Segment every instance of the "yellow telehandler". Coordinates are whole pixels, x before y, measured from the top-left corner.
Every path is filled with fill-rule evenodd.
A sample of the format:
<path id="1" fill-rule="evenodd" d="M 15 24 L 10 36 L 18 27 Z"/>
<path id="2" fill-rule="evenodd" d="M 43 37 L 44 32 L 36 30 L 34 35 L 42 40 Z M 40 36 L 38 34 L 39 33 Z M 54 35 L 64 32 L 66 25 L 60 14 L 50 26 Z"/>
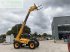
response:
<path id="1" fill-rule="evenodd" d="M 35 10 L 38 10 L 38 8 L 34 3 L 34 6 L 31 6 L 29 10 L 23 23 L 22 24 L 22 25 L 15 39 L 13 45 L 14 43 L 14 48 L 17 49 L 21 47 L 22 47 L 22 45 L 28 46 L 30 49 L 34 49 L 39 46 L 39 41 L 35 38 L 30 38 L 32 39 L 24 37 L 21 36 L 23 31 L 28 18 L 30 13 Z M 23 33 L 23 35 L 24 35 L 24 34 Z"/>

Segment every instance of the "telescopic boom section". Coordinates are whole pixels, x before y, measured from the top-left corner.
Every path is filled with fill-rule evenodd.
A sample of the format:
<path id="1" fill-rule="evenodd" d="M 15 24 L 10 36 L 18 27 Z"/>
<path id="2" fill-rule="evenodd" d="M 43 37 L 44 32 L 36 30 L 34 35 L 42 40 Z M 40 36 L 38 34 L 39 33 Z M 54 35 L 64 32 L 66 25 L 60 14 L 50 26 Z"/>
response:
<path id="1" fill-rule="evenodd" d="M 23 23 L 22 24 L 22 25 L 19 31 L 17 36 L 16 36 L 15 40 L 18 41 L 20 40 L 20 37 L 26 24 L 28 18 L 30 13 L 31 12 L 35 10 L 38 10 L 38 8 L 34 3 L 34 6 L 31 6 L 29 10 Z"/>

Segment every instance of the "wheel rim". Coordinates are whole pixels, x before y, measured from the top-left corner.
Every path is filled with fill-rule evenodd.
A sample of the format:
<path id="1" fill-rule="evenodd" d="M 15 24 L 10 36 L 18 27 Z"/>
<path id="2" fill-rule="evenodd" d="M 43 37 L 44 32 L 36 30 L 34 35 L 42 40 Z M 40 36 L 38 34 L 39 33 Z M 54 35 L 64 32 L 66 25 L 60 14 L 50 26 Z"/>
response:
<path id="1" fill-rule="evenodd" d="M 16 49 L 19 45 L 18 43 L 15 43 L 15 44 Z"/>
<path id="2" fill-rule="evenodd" d="M 31 43 L 30 46 L 32 48 L 34 48 L 34 43 Z"/>

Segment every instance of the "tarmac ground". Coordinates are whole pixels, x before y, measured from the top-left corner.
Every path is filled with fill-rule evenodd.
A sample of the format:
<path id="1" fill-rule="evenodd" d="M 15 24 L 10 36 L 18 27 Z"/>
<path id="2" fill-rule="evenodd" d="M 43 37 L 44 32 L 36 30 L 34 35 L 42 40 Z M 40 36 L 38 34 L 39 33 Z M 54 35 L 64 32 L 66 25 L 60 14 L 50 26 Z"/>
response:
<path id="1" fill-rule="evenodd" d="M 67 43 L 62 43 L 64 42 L 60 43 L 59 42 L 59 41 L 56 43 L 55 44 L 53 40 L 46 40 L 44 41 L 40 41 L 40 46 L 38 48 L 34 49 L 24 48 L 25 47 L 18 49 L 14 49 L 13 44 L 0 44 L 0 52 L 68 52 L 68 50 Z"/>

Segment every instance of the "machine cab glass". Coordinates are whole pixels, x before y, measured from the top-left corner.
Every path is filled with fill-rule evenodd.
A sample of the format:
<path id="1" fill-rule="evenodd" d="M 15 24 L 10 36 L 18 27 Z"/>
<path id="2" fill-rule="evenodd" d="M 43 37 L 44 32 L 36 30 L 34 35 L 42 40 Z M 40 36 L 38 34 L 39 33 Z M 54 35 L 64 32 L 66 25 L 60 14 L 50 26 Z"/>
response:
<path id="1" fill-rule="evenodd" d="M 25 38 L 29 39 L 30 38 L 30 34 L 24 33 L 26 34 L 22 34 L 21 37 L 21 38 Z"/>

